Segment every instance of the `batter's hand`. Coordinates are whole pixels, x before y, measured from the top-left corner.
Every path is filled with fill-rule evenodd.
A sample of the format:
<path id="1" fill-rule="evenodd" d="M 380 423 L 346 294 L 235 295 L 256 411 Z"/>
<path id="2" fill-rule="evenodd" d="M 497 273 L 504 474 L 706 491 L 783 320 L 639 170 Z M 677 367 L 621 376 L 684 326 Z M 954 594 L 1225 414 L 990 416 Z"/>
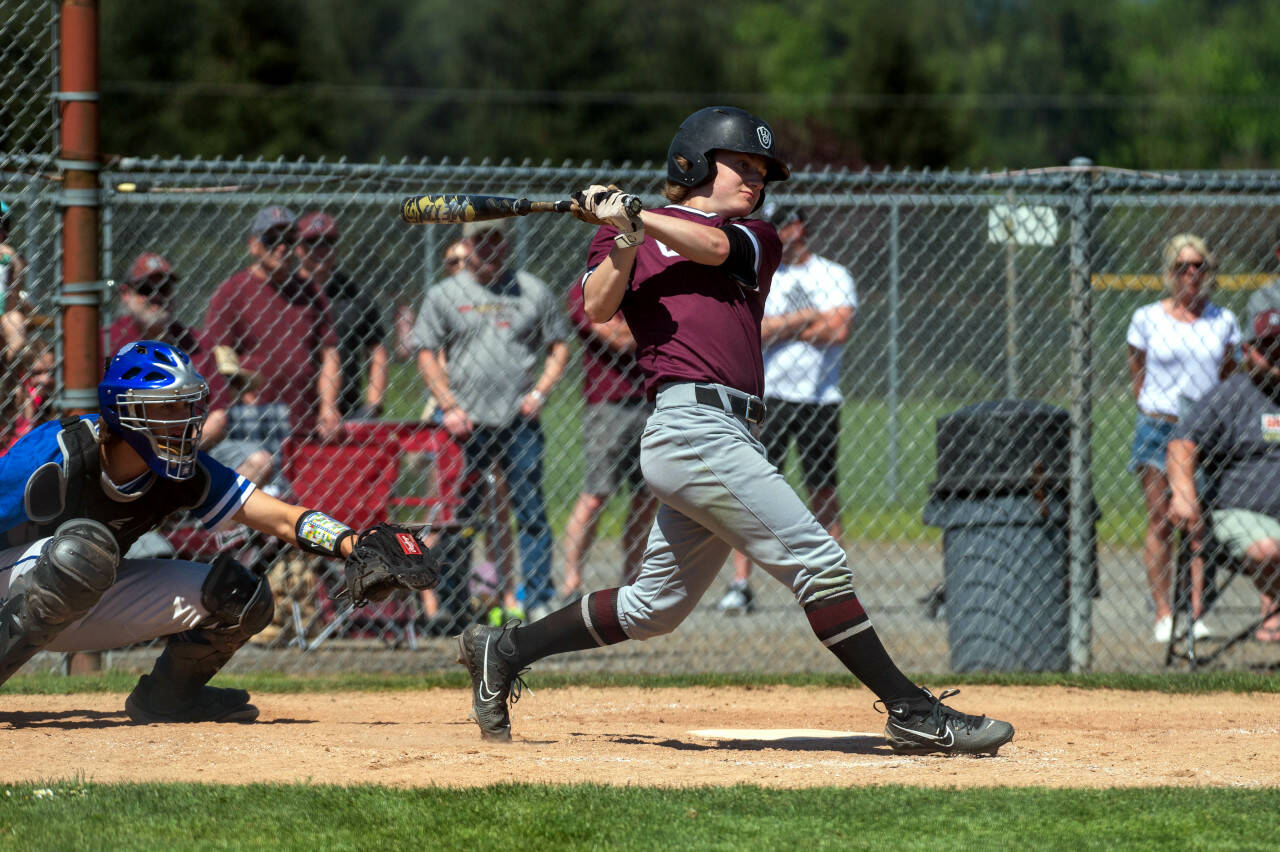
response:
<path id="1" fill-rule="evenodd" d="M 616 228 L 619 232 L 614 239 L 616 244 L 623 247 L 635 247 L 644 241 L 644 225 L 639 215 L 630 213 L 625 205 L 626 193 L 615 186 L 592 185 L 585 191 L 575 194 L 574 199 L 578 206 L 584 209 L 591 219 Z"/>

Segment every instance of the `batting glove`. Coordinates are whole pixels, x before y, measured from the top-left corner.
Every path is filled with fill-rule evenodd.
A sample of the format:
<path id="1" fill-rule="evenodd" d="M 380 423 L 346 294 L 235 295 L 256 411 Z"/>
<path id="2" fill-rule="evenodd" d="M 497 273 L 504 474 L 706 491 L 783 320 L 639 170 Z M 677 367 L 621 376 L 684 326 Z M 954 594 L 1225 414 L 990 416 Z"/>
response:
<path id="1" fill-rule="evenodd" d="M 587 190 L 575 194 L 574 199 L 577 204 L 591 219 L 582 218 L 586 221 L 593 219 L 603 224 L 616 228 L 619 232 L 614 238 L 615 244 L 624 247 L 636 247 L 644 241 L 644 225 L 639 215 L 630 213 L 627 209 L 625 202 L 627 195 L 615 186 L 591 185 Z"/>

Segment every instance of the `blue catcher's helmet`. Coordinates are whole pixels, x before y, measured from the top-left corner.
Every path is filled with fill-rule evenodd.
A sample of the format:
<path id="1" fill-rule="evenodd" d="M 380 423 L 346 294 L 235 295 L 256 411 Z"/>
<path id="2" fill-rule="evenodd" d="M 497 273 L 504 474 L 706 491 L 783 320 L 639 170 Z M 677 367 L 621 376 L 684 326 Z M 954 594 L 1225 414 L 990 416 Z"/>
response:
<path id="1" fill-rule="evenodd" d="M 141 340 L 125 345 L 113 356 L 98 387 L 101 421 L 110 432 L 123 438 L 145 461 L 152 472 L 170 479 L 185 480 L 194 475 L 196 455 L 205 418 L 208 387 L 184 351 L 167 343 L 151 340 Z"/>

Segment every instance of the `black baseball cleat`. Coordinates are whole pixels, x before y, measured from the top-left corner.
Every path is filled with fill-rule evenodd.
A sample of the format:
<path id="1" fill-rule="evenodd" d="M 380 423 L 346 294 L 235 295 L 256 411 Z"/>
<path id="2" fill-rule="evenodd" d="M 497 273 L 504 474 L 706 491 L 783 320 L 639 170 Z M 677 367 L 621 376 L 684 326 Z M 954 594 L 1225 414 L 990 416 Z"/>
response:
<path id="1" fill-rule="evenodd" d="M 252 722 L 258 717 L 259 711 L 257 707 L 249 703 L 249 693 L 241 689 L 202 686 L 194 698 L 180 704 L 159 695 L 153 675 L 143 675 L 126 700 L 125 707 L 127 714 L 136 723 L 182 723 L 205 722 L 240 723 Z"/>
<path id="2" fill-rule="evenodd" d="M 466 666 L 471 676 L 473 687 L 473 716 L 480 728 L 483 739 L 496 742 L 509 742 L 511 737 L 508 705 L 518 701 L 525 687 L 522 677 L 523 671 L 516 671 L 497 647 L 510 630 L 519 624 L 519 620 L 508 622 L 499 627 L 477 624 L 467 627 L 458 638 L 458 662 Z M 507 646 L 512 647 L 508 637 Z"/>
<path id="3" fill-rule="evenodd" d="M 940 752 L 954 754 L 997 753 L 1000 746 L 1012 740 L 1014 733 L 1013 725 L 1003 721 L 961 713 L 945 705 L 941 701 L 959 693 L 958 689 L 945 690 L 936 698 L 925 688 L 921 698 L 889 702 L 876 701 L 877 705 L 883 704 L 889 717 L 885 729 L 885 737 L 895 752 Z"/>

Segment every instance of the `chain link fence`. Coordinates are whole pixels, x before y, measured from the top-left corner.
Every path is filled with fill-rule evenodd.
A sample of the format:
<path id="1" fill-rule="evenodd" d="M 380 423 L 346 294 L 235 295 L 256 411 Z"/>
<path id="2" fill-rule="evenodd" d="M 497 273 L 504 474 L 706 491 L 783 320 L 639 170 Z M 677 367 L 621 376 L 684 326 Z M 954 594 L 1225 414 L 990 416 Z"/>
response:
<path id="1" fill-rule="evenodd" d="M 1154 637 L 1155 614 L 1143 553 L 1146 517 L 1140 480 L 1126 470 L 1136 415 L 1124 339 L 1135 309 L 1163 298 L 1162 248 L 1176 232 L 1201 234 L 1220 262 L 1213 301 L 1244 321 L 1246 298 L 1269 278 L 1280 174 L 1150 176 L 1068 167 L 1034 175 L 832 174 L 799 170 L 771 199 L 803 212 L 811 250 L 852 274 L 858 305 L 840 367 L 836 480 L 839 526 L 864 602 L 894 655 L 909 669 L 1018 668 L 1136 670 L 1165 666 L 1168 646 Z M 375 665 L 409 669 L 448 665 L 448 636 L 472 619 L 496 619 L 561 601 L 567 548 L 582 546 L 573 516 L 584 488 L 584 349 L 599 352 L 565 320 L 570 287 L 581 275 L 590 229 L 568 216 L 532 215 L 510 221 L 508 267 L 534 275 L 552 294 L 548 329 L 491 355 L 494 387 L 505 368 L 538 380 L 556 338 L 570 346 L 568 365 L 541 412 L 541 469 L 499 464 L 466 472 L 459 446 L 448 439 L 418 367 L 420 342 L 411 331 L 428 293 L 449 277 L 444 254 L 463 236 L 460 226 L 406 227 L 396 217 L 403 196 L 438 190 L 550 198 L 603 178 L 659 203 L 660 173 L 650 166 L 391 165 L 137 160 L 104 171 L 104 259 L 118 295 L 107 321 L 168 306 L 175 322 L 204 333 L 207 345 L 242 346 L 240 373 L 228 372 L 228 442 L 256 442 L 270 453 L 274 489 L 363 521 L 386 517 L 438 526 L 458 565 L 445 591 L 348 613 L 327 601 L 340 568 L 242 540 L 242 557 L 270 570 L 280 600 L 276 622 L 236 664 L 312 669 Z M 574 658 L 563 665 L 646 670 L 835 670 L 787 591 L 760 572 L 750 577 L 751 611 L 722 612 L 717 586 L 676 635 Z M 315 241 L 340 275 L 329 280 L 329 316 L 300 320 L 245 296 L 231 314 L 209 308 L 234 273 L 263 262 L 253 223 L 275 206 L 305 223 L 324 213 L 322 234 L 281 228 L 283 264 L 300 270 Z M 262 432 L 264 402 L 253 386 L 279 364 L 304 365 L 314 386 L 324 345 L 306 323 L 330 322 L 350 362 L 342 380 L 355 389 L 345 411 L 344 437 L 336 443 L 310 438 L 311 420 L 290 440 Z M 622 577 L 630 492 L 622 482 L 605 492 L 597 538 L 581 560 L 582 590 L 614 586 Z M 1206 619 L 1222 635 L 1257 616 L 1259 595 L 1246 578 L 1229 585 Z M 164 276 L 129 283 L 131 268 L 146 253 L 158 253 L 177 278 L 170 299 L 143 299 Z M 228 543 L 181 527 L 165 535 L 179 553 L 206 558 Z M 1248 641 L 1221 658 L 1225 665 L 1262 665 L 1271 648 Z M 276 333 L 249 340 L 218 325 L 264 317 Z M 803 462 L 795 448 L 780 464 L 801 495 L 808 494 Z M 368 387 L 385 354 L 385 392 Z M 543 532 L 531 487 L 540 493 L 550 528 Z M 1023 400 L 995 409 L 975 403 Z"/>
<path id="2" fill-rule="evenodd" d="M 938 672 L 974 669 L 1151 670 L 1196 657 L 1230 667 L 1275 665 L 1275 645 L 1251 640 L 1261 598 L 1248 577 L 1230 578 L 1241 563 L 1208 546 L 1200 558 L 1166 527 L 1149 524 L 1142 481 L 1128 470 L 1137 416 L 1128 340 L 1136 311 L 1161 300 L 1172 270 L 1161 254 L 1174 234 L 1197 233 L 1218 262 L 1212 302 L 1235 316 L 1219 315 L 1213 340 L 1192 336 L 1187 347 L 1237 356 L 1247 299 L 1273 277 L 1280 173 L 1142 174 L 1081 166 L 1012 174 L 830 173 L 797 166 L 792 181 L 773 188 L 771 200 L 801 213 L 809 249 L 851 277 L 857 304 L 836 376 L 840 402 L 828 410 L 771 403 L 761 438 L 785 424 L 836 453 L 809 466 L 798 444 L 776 460 L 799 493 L 816 500 L 834 472 L 834 517 L 828 518 L 854 565 L 860 596 L 894 658 L 909 671 Z M 472 619 L 497 621 L 559 605 L 574 585 L 587 592 L 621 582 L 646 510 L 627 483 L 627 449 L 590 446 L 621 426 L 597 413 L 591 388 L 612 350 L 570 322 L 568 298 L 583 269 L 590 229 L 568 216 L 530 215 L 508 223 L 506 267 L 526 272 L 520 292 L 547 295 L 516 308 L 476 299 L 452 305 L 492 316 L 494 350 L 465 352 L 430 296 L 449 292 L 446 256 L 464 236 L 459 226 L 406 227 L 395 215 L 405 195 L 448 191 L 553 199 L 593 182 L 615 182 L 659 205 L 662 173 L 651 164 L 372 164 L 138 159 L 115 160 L 101 171 L 102 267 L 112 289 L 102 321 L 106 353 L 139 334 L 162 334 L 193 348 L 213 387 L 210 452 L 272 491 L 363 526 L 384 518 L 430 526 L 452 568 L 439 590 L 353 611 L 330 602 L 341 568 L 233 529 L 207 532 L 179 519 L 138 545 L 151 553 L 206 559 L 228 549 L 270 576 L 278 598 L 275 621 L 231 666 L 302 671 L 435 669 L 452 665 L 451 636 Z M 52 416 L 63 347 L 56 311 L 60 278 L 56 87 L 57 4 L 7 1 L 0 5 L 6 33 L 0 184 L 5 311 L 4 414 L 5 446 L 30 424 Z M 548 661 L 545 666 L 636 671 L 837 671 L 786 590 L 758 571 L 730 597 L 733 563 L 686 623 L 673 635 Z M 500 394 L 557 374 L 560 342 L 569 356 L 532 430 L 496 430 L 491 452 L 470 465 L 424 381 L 423 367 Z M 1175 609 L 1197 602 L 1202 564 L 1212 639 L 1161 639 L 1155 605 L 1167 576 Z M 853 304 L 847 280 L 841 302 L 831 277 L 795 271 L 769 314 Z M 148 666 L 155 648 L 110 651 L 110 665 Z M 338 431 L 319 415 L 328 392 L 341 412 Z"/>

